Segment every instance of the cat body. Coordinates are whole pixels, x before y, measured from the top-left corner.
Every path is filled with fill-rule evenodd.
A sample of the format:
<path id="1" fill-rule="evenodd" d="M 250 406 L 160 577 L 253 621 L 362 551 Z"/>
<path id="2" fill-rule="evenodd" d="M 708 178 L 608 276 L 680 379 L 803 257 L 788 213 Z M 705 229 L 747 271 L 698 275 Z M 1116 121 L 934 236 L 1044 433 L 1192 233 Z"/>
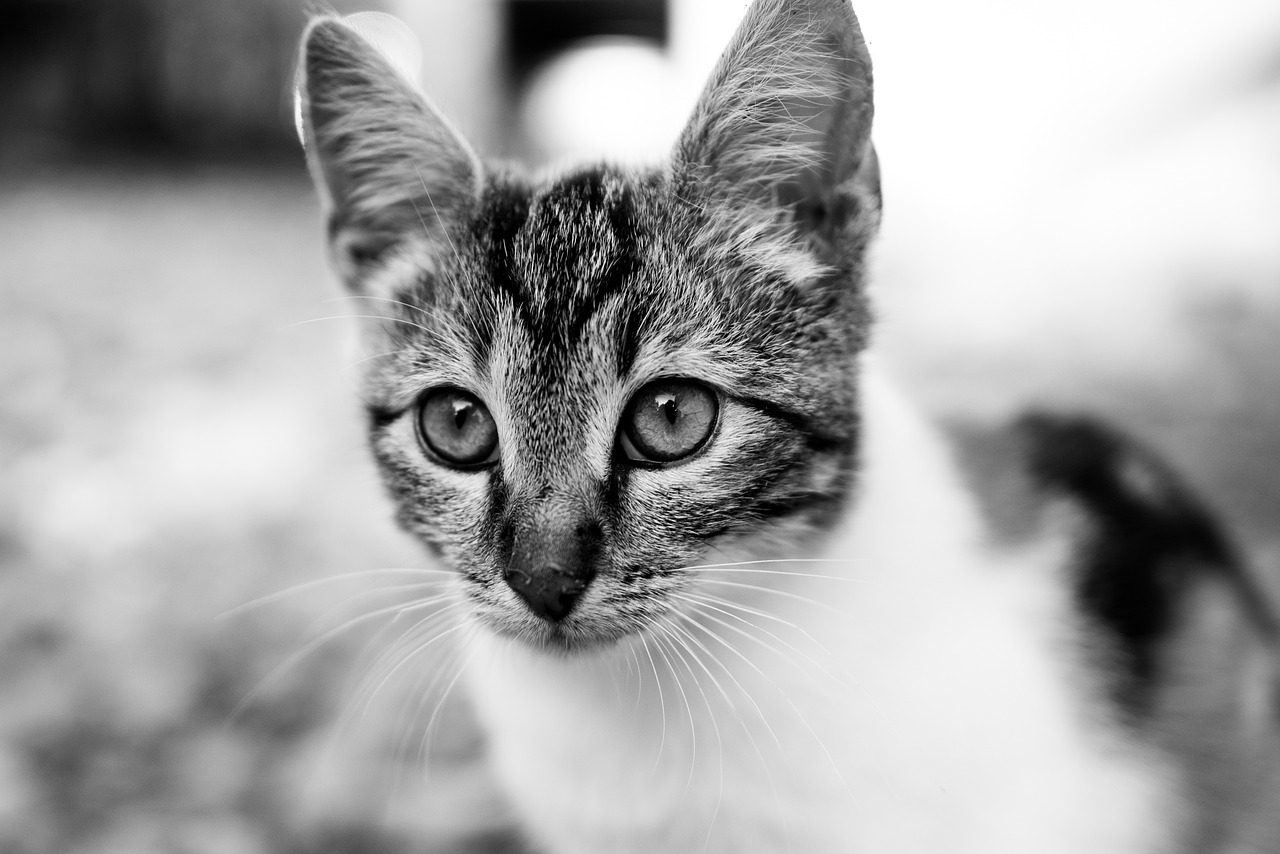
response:
<path id="1" fill-rule="evenodd" d="M 1014 546 L 997 546 L 943 439 L 898 397 L 871 357 L 865 254 L 880 222 L 880 170 L 870 140 L 873 80 L 865 43 L 846 0 L 756 0 L 664 167 L 643 172 L 596 166 L 529 180 L 510 170 L 486 168 L 409 81 L 340 18 L 314 21 L 304 40 L 299 105 L 310 164 L 327 211 L 334 266 L 367 311 L 363 388 L 372 448 L 402 523 L 454 574 L 440 632 L 466 627 L 460 658 L 497 776 L 532 845 L 547 852 L 1097 852 L 1273 852 L 1280 835 L 1275 625 L 1214 525 L 1165 468 L 1135 444 L 1094 424 L 1042 416 L 1023 425 L 1031 490 L 1046 507 L 1046 536 Z"/>
<path id="2" fill-rule="evenodd" d="M 528 824 L 551 852 L 648 851 L 1136 852 L 1164 850 L 1150 832 L 1173 821 L 1166 769 L 1156 757 L 1113 732 L 1083 667 L 1073 667 L 1062 651 L 1078 647 L 1069 606 L 1051 573 L 1028 573 L 1025 559 L 1002 561 L 983 549 L 978 520 L 937 437 L 878 378 L 864 382 L 864 465 L 857 508 L 810 557 L 836 561 L 766 564 L 780 576 L 738 576 L 786 594 L 781 597 L 727 589 L 724 597 L 749 608 L 768 607 L 770 635 L 748 642 L 723 625 L 715 627 L 750 659 L 717 648 L 708 674 L 693 663 L 698 643 L 610 648 L 597 660 L 549 656 L 496 638 L 485 638 L 481 666 L 469 669 L 498 770 Z M 732 626 L 734 606 L 722 606 L 719 618 Z"/>

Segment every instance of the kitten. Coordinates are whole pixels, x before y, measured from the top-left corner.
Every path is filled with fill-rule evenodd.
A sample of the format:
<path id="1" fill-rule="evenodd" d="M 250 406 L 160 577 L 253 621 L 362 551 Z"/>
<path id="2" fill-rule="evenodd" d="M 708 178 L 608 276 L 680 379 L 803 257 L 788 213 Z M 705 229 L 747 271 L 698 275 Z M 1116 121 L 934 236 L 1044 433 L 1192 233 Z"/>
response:
<path id="1" fill-rule="evenodd" d="M 880 221 L 880 174 L 872 145 L 872 61 L 847 0 L 755 0 L 663 168 L 639 172 L 599 165 L 535 180 L 485 165 L 412 84 L 340 18 L 319 18 L 305 33 L 300 73 L 301 118 L 312 171 L 326 210 L 334 266 L 349 289 L 376 308 L 363 380 L 372 449 L 403 525 L 450 569 L 468 627 L 464 675 L 489 738 L 492 764 L 534 848 L 551 852 L 1039 852 L 1259 852 L 1280 850 L 1280 728 L 1275 625 L 1216 526 L 1160 462 L 1129 440 L 1093 422 L 1038 414 L 1021 423 L 1030 486 L 1064 523 L 1036 542 L 998 549 L 944 442 L 881 377 L 867 348 L 872 324 L 865 283 L 866 252 Z"/>

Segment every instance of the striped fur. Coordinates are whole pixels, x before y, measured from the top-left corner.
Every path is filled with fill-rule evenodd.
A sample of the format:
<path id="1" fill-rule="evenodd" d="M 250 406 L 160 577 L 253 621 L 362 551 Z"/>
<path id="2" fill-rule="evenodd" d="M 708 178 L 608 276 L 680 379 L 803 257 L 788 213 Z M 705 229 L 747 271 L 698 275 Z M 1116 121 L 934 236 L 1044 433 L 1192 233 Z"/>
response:
<path id="1" fill-rule="evenodd" d="M 473 580 L 479 612 L 505 631 L 530 636 L 546 630 L 527 615 L 514 613 L 502 577 L 502 532 L 551 502 L 603 529 L 602 571 L 591 595 L 620 609 L 580 613 L 555 630 L 569 644 L 610 640 L 641 628 L 664 603 L 657 593 L 673 572 L 726 541 L 782 519 L 797 544 L 832 523 L 848 495 L 857 443 L 855 355 L 865 346 L 869 321 L 862 281 L 862 252 L 878 221 L 878 188 L 859 172 L 869 148 L 869 104 L 847 111 L 841 95 L 854 79 L 869 85 L 869 61 L 855 28 L 826 26 L 816 11 L 795 28 L 780 6 L 753 12 L 794 43 L 794 56 L 746 39 L 720 71 L 726 86 L 713 86 L 667 170 L 640 175 L 600 166 L 534 183 L 502 171 L 484 173 L 473 187 L 469 149 L 441 122 L 423 133 L 436 114 L 340 19 L 318 20 L 307 32 L 302 85 L 314 173 L 325 192 L 339 256 L 352 229 L 380 235 L 379 251 L 363 265 L 347 263 L 349 285 L 386 319 L 369 332 L 370 352 L 390 352 L 373 359 L 364 384 L 375 450 L 399 506 L 401 521 Z M 690 488 L 658 488 L 651 474 L 617 463 L 614 440 L 619 414 L 637 388 L 659 376 L 688 376 L 712 384 L 725 398 L 721 432 L 711 452 L 666 476 Z M 425 468 L 405 426 L 421 390 L 442 384 L 471 389 L 494 410 L 504 442 L 503 462 L 481 485 L 475 477 Z M 717 98 L 745 74 L 786 88 L 783 101 L 723 103 Z M 763 217 L 761 211 L 789 193 L 793 201 Z M 387 117 L 397 108 L 407 115 L 399 125 Z M 780 157 L 778 139 L 795 137 Z"/>

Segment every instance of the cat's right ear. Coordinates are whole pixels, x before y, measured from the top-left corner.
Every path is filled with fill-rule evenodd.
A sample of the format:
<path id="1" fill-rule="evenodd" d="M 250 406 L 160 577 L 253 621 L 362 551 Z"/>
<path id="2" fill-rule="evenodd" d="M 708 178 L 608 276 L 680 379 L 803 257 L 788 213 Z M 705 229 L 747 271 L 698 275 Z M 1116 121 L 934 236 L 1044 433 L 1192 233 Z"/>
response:
<path id="1" fill-rule="evenodd" d="M 826 261 L 838 255 L 851 238 L 867 237 L 878 227 L 880 204 L 879 168 L 870 139 L 873 112 L 871 60 L 860 27 L 848 0 L 755 0 L 712 74 L 675 149 L 672 168 L 691 193 L 708 198 L 718 207 L 753 221 L 789 222 Z"/>
<path id="2" fill-rule="evenodd" d="M 342 18 L 326 17 L 313 20 L 304 33 L 298 70 L 299 128 L 307 153 L 308 165 L 325 209 L 332 259 L 341 278 L 353 290 L 362 290 L 368 276 L 391 252 L 422 246 L 429 258 L 440 257 L 457 241 L 449 235 L 465 221 L 478 195 L 482 175 L 479 161 L 465 141 L 385 55 Z"/>

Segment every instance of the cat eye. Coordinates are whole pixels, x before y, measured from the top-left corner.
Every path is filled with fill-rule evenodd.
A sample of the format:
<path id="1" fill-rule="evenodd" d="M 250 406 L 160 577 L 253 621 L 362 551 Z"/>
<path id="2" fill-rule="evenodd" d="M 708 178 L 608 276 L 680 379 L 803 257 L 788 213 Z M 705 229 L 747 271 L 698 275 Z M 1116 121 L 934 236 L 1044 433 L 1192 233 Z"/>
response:
<path id="1" fill-rule="evenodd" d="M 642 462 L 669 463 L 688 457 L 704 446 L 714 430 L 718 412 L 717 397 L 711 389 L 700 383 L 685 379 L 662 379 L 646 384 L 630 401 L 625 411 L 619 435 L 619 445 L 629 459 Z"/>
<path id="2" fill-rule="evenodd" d="M 417 422 L 420 440 L 434 455 L 447 464 L 461 468 L 473 468 L 494 462 L 497 458 L 498 435 L 495 423 L 486 406 L 472 394 L 455 388 L 442 388 L 428 392 L 420 402 Z"/>

